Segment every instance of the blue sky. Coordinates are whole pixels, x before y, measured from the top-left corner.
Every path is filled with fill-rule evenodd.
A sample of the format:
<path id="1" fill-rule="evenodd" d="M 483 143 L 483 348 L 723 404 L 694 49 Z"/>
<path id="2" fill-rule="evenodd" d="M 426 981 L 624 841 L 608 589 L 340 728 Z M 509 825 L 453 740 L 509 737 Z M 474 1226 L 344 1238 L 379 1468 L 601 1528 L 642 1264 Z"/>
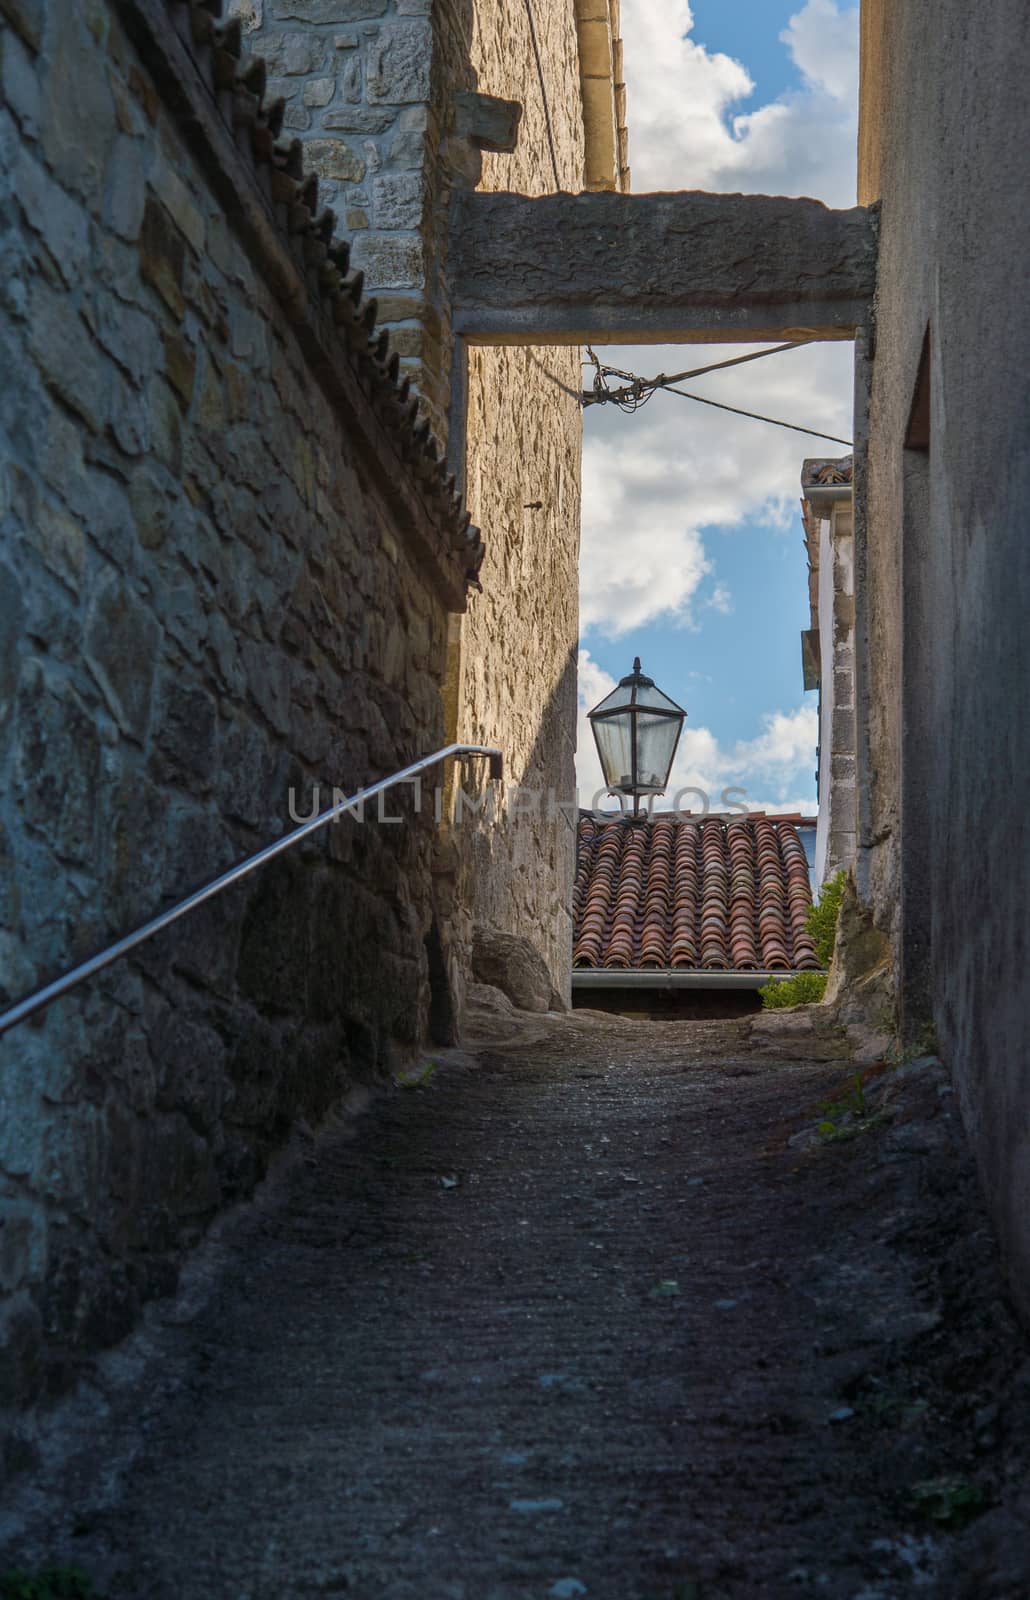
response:
<path id="1" fill-rule="evenodd" d="M 632 417 L 601 406 L 585 411 L 582 576 L 581 709 L 586 710 L 640 655 L 646 669 L 690 712 L 675 779 L 707 788 L 715 805 L 723 785 L 742 785 L 753 807 L 815 809 L 816 696 L 802 690 L 799 633 L 808 624 L 806 568 L 801 535 L 799 475 L 804 456 L 845 454 L 845 447 L 728 415 L 670 396 L 659 395 Z M 623 0 L 633 187 L 809 194 L 835 205 L 854 204 L 854 150 L 857 80 L 857 10 L 840 0 Z M 692 381 L 697 392 L 848 438 L 851 434 L 851 354 L 847 345 L 818 345 Z M 612 348 L 606 356 L 615 365 L 648 376 L 742 353 L 742 346 Z M 598 785 L 593 743 L 581 715 L 579 773 L 581 791 Z"/>

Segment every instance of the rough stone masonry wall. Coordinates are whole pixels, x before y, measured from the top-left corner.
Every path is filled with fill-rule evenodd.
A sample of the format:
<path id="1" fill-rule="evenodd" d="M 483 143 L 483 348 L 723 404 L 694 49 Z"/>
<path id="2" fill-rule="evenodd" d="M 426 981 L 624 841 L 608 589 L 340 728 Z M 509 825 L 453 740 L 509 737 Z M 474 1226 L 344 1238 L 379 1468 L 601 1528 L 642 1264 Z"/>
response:
<path id="1" fill-rule="evenodd" d="M 870 718 L 871 798 L 861 840 L 861 879 L 882 927 L 893 932 L 906 1025 L 914 1032 L 931 1023 L 952 1071 L 1020 1305 L 1030 1316 L 1030 1057 L 1027 1050 L 1030 855 L 1026 842 L 1030 762 L 1030 542 L 1025 531 L 1030 492 L 1030 370 L 1025 351 L 1025 264 L 1030 258 L 1030 130 L 1024 66 L 1030 49 L 1030 11 L 1021 0 L 1003 0 L 983 19 L 960 0 L 911 0 L 865 5 L 861 197 L 883 200 L 869 431 L 867 534 L 856 554 L 870 636 L 863 650 L 860 691 Z M 927 329 L 930 379 L 929 449 L 904 448 Z"/>
<path id="2" fill-rule="evenodd" d="M 558 996 L 569 1000 L 572 940 L 571 899 L 577 814 L 574 807 L 547 815 L 549 790 L 560 802 L 574 800 L 580 496 L 581 414 L 575 397 L 582 385 L 579 349 L 478 347 L 469 351 L 466 496 L 471 511 L 490 535 L 480 595 L 472 596 L 462 629 L 459 727 L 463 737 L 496 741 L 506 749 L 508 780 L 537 796 L 526 809 L 510 807 L 500 830 L 464 824 L 457 842 L 466 867 L 465 902 L 473 919 L 527 938 L 545 955 Z M 572 6 L 534 6 L 546 83 L 541 94 L 524 7 L 485 0 L 477 7 L 473 54 L 480 92 L 522 101 L 524 111 L 516 153 L 484 156 L 481 188 L 535 194 L 583 188 L 584 144 L 575 23 Z M 559 170 L 553 172 L 545 118 L 545 94 L 551 120 Z"/>
<path id="3" fill-rule="evenodd" d="M 312 785 L 366 783 L 444 742 L 440 693 L 447 622 L 381 484 L 398 466 L 363 453 L 306 362 L 294 333 L 181 139 L 110 9 L 102 0 L 5 0 L 0 127 L 3 382 L 0 413 L 0 1005 L 82 957 L 284 830 L 291 784 L 307 811 Z M 88 1351 L 123 1334 L 144 1298 L 172 1286 L 180 1257 L 218 1209 L 254 1186 L 272 1149 L 301 1118 L 314 1123 L 358 1080 L 383 1070 L 419 1043 L 428 1011 L 431 817 L 403 826 L 341 824 L 325 843 L 275 863 L 0 1042 L 0 1408 L 64 1385 Z"/>
<path id="4" fill-rule="evenodd" d="M 232 0 L 273 75 L 269 92 L 287 96 L 286 116 L 353 235 L 352 261 L 365 272 L 439 439 L 447 440 L 452 359 L 446 271 L 448 185 L 477 183 L 480 158 L 455 132 L 455 96 L 469 88 L 523 105 L 516 153 L 483 156 L 481 187 L 535 194 L 584 188 L 583 96 L 576 6 L 533 4 L 558 168 L 555 177 L 526 7 L 491 0 L 246 0 Z M 548 791 L 573 802 L 578 594 L 580 415 L 573 397 L 581 382 L 578 350 L 472 349 L 468 380 L 467 503 L 489 547 L 482 588 L 462 626 L 452 626 L 450 733 L 499 745 L 505 752 L 509 782 L 533 790 L 543 806 Z M 466 820 L 438 861 L 440 886 L 453 909 L 451 977 L 460 989 L 476 921 L 529 938 L 547 958 L 558 994 L 567 996 L 570 982 L 574 804 L 565 816 L 511 815 L 498 827 Z M 587 30 L 612 32 L 607 7 L 579 7 Z M 615 139 L 625 165 L 625 130 Z"/>
<path id="5" fill-rule="evenodd" d="M 303 140 L 306 166 L 320 175 L 322 199 L 337 210 L 344 234 L 351 242 L 353 267 L 362 271 L 378 302 L 380 323 L 391 326 L 392 344 L 418 390 L 437 437 L 445 444 L 450 352 L 443 351 L 435 312 L 434 173 L 448 107 L 435 89 L 435 51 L 431 0 L 230 0 L 227 9 L 243 21 L 248 49 L 263 58 L 269 71 L 268 95 L 285 99 L 284 129 Z M 460 48 L 467 52 L 467 27 L 458 34 Z"/>

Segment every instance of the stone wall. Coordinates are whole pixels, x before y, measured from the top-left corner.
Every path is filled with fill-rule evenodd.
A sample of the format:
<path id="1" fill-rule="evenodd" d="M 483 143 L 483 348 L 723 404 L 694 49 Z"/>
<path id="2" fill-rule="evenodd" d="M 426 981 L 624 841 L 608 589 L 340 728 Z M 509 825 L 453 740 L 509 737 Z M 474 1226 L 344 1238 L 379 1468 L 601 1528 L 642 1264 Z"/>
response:
<path id="1" fill-rule="evenodd" d="M 854 864 L 856 851 L 855 623 L 854 538 L 850 457 L 842 461 L 805 460 L 802 476 L 804 522 L 808 554 L 813 633 L 805 637 L 818 642 L 815 683 L 806 676 L 805 688 L 819 686 L 819 807 L 814 868 L 817 884 Z M 847 483 L 834 484 L 834 478 L 842 479 L 846 473 Z"/>
<path id="2" fill-rule="evenodd" d="M 284 128 L 303 139 L 306 165 L 319 174 L 324 200 L 338 211 L 342 233 L 352 241 L 352 264 L 364 273 L 379 302 L 380 321 L 391 325 L 393 346 L 417 386 L 438 437 L 446 441 L 448 360 L 439 353 L 439 334 L 431 309 L 435 297 L 435 175 L 443 127 L 449 110 L 434 87 L 435 53 L 431 0 L 230 0 L 229 8 L 244 22 L 248 48 L 267 63 L 270 95 L 285 99 Z"/>
<path id="3" fill-rule="evenodd" d="M 274 72 L 273 91 L 287 96 L 286 121 L 305 140 L 305 152 L 324 176 L 354 238 L 353 261 L 365 271 L 439 439 L 465 429 L 451 445 L 464 470 L 469 510 L 488 538 L 482 590 L 462 626 L 452 625 L 447 728 L 453 737 L 499 744 L 506 752 L 509 782 L 532 789 L 541 808 L 549 793 L 573 803 L 580 453 L 579 351 L 566 349 L 471 349 L 465 390 L 452 397 L 453 348 L 447 262 L 451 191 L 462 186 L 536 194 L 626 185 L 628 176 L 617 8 L 613 0 L 580 0 L 569 6 L 532 5 L 536 51 L 527 7 L 488 0 L 289 0 L 233 0 L 251 28 L 250 41 Z M 570 896 L 574 849 L 572 805 L 568 815 L 506 814 L 498 826 L 465 816 L 437 856 L 438 886 L 452 914 L 446 936 L 452 981 L 460 990 L 477 921 L 531 939 L 546 956 L 558 995 L 567 995 L 571 962 Z M 460 98 L 474 92 L 522 107 L 514 153 L 500 153 L 466 115 Z M 583 97 L 589 100 L 593 145 L 588 164 Z"/>
<path id="4" fill-rule="evenodd" d="M 1030 132 L 1024 66 L 1030 46 L 1030 12 L 1020 0 L 1000 0 L 988 23 L 959 0 L 908 0 L 865 5 L 860 194 L 883 202 L 869 426 L 867 516 L 856 564 L 865 581 L 861 702 L 868 702 L 869 798 L 859 875 L 881 926 L 892 934 L 905 1030 L 917 1036 L 931 1024 L 953 1073 L 1018 1299 L 1030 1315 L 1030 1068 L 1027 1050 L 1030 859 L 1025 840 L 1030 744 L 1026 734 L 1030 678 L 1030 546 L 1028 542 L 1030 381 L 1025 353 L 1025 263 L 1030 257 Z"/>
<path id="5" fill-rule="evenodd" d="M 523 807 L 508 806 L 501 828 L 492 830 L 467 822 L 458 825 L 458 843 L 465 866 L 461 899 L 472 919 L 529 939 L 546 956 L 557 995 L 568 1003 L 571 979 L 571 896 L 575 849 L 575 807 L 548 815 L 549 793 L 559 800 L 574 801 L 581 433 L 579 348 L 478 348 L 469 349 L 466 496 L 474 520 L 490 529 L 490 548 L 481 576 L 484 593 L 472 596 L 462 624 L 458 725 L 461 737 L 504 745 L 510 782 L 537 795 Z M 473 59 L 481 92 L 518 100 L 524 107 L 518 147 L 513 155 L 485 155 L 481 187 L 534 195 L 583 187 L 584 142 L 575 21 L 571 7 L 534 7 L 545 85 L 538 81 L 525 9 L 494 2 L 477 6 Z M 558 170 L 555 175 L 545 122 L 549 110 Z"/>
<path id="6" fill-rule="evenodd" d="M 0 400 L 0 1005 L 78 960 L 285 830 L 292 785 L 306 814 L 313 785 L 361 785 L 442 744 L 448 533 L 426 507 L 434 468 L 415 450 L 380 364 L 360 355 L 366 324 L 346 343 L 312 287 L 334 282 L 313 232 L 285 242 L 274 293 L 262 256 L 228 221 L 215 179 L 234 194 L 234 224 L 253 214 L 273 250 L 277 220 L 305 225 L 306 208 L 267 205 L 268 183 L 219 126 L 229 169 L 216 173 L 189 146 L 118 19 L 138 14 L 97 0 L 4 0 L 2 147 L 3 383 Z M 1 1407 L 64 1385 L 90 1350 L 123 1334 L 145 1297 L 172 1287 L 181 1255 L 219 1208 L 252 1189 L 272 1150 L 302 1118 L 314 1125 L 356 1082 L 387 1070 L 420 1044 L 430 1011 L 432 816 L 397 825 L 346 822 L 200 911 L 0 1043 Z M 201 88 L 190 139 L 216 102 Z"/>

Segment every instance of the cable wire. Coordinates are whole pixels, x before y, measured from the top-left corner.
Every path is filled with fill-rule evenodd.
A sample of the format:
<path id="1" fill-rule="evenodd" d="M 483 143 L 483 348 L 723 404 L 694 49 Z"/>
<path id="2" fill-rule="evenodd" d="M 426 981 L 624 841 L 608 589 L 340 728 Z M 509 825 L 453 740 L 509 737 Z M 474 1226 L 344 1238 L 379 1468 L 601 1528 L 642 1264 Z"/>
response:
<path id="1" fill-rule="evenodd" d="M 532 0 L 524 0 L 533 52 L 542 100 L 549 149 L 556 190 L 561 192 L 562 184 L 558 163 L 550 109 L 532 4 Z"/>
<path id="2" fill-rule="evenodd" d="M 675 388 L 667 388 L 665 392 L 686 398 L 754 420 L 758 420 L 812 436 L 841 444 L 853 449 L 853 441 L 826 434 L 826 433 L 738 408 Z"/>
<path id="3" fill-rule="evenodd" d="M 591 346 L 586 347 L 587 359 L 596 367 L 592 389 L 583 392 L 580 403 L 584 408 L 593 404 L 613 403 L 630 415 L 648 402 L 659 390 L 741 416 L 840 444 L 853 448 L 852 441 L 719 402 L 672 386 L 680 380 L 723 369 L 799 347 L 812 341 L 798 340 L 668 376 L 660 373 L 655 379 L 643 379 L 634 374 L 601 363 Z M 624 380 L 624 387 L 616 389 L 609 388 L 606 381 L 609 376 Z"/>
<path id="4" fill-rule="evenodd" d="M 651 396 L 643 392 L 666 387 L 687 379 L 732 367 L 803 346 L 811 341 L 797 340 L 669 375 L 661 374 L 650 380 L 637 378 L 634 374 L 600 363 L 592 347 L 586 346 L 587 357 L 596 368 L 593 392 L 584 392 L 582 404 L 636 402 L 629 405 L 629 409 L 634 410 Z M 620 377 L 626 381 L 628 388 L 625 392 L 608 389 L 602 379 L 606 376 Z"/>

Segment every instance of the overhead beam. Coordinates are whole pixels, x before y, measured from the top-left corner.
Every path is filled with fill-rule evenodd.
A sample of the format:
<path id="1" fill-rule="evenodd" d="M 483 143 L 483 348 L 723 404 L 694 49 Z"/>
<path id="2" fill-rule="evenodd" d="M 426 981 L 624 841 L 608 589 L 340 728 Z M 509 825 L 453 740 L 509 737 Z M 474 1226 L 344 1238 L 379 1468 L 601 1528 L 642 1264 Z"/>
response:
<path id="1" fill-rule="evenodd" d="M 867 318 L 876 276 L 875 214 L 865 207 L 835 211 L 812 199 L 691 192 L 645 194 L 590 193 L 533 198 L 507 193 L 459 193 L 453 203 L 449 269 L 454 331 L 472 343 L 516 345 L 604 343 L 751 342 L 789 338 L 850 339 Z"/>

